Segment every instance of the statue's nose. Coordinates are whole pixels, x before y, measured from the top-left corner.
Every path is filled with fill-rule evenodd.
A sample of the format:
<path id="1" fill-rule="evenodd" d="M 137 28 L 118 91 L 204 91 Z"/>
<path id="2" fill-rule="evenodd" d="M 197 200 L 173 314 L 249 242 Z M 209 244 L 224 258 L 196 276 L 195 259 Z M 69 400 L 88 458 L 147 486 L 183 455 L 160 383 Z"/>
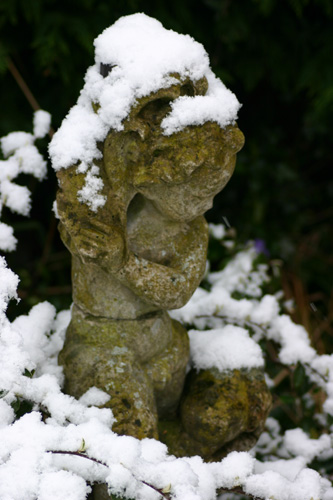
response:
<path id="1" fill-rule="evenodd" d="M 236 126 L 231 126 L 226 129 L 224 139 L 228 145 L 228 146 L 235 154 L 242 149 L 243 145 L 244 145 L 245 139 L 243 134 L 237 126 L 235 125 Z"/>

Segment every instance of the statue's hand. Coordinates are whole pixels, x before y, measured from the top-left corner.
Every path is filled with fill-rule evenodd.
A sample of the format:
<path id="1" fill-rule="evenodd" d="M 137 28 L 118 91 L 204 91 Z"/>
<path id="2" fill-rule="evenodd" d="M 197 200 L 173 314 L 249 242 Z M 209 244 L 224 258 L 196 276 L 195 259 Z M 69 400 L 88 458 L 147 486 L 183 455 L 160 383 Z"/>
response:
<path id="1" fill-rule="evenodd" d="M 119 271 L 125 264 L 128 258 L 127 246 L 125 234 L 120 227 L 114 226 L 108 226 L 98 223 L 98 225 L 94 224 L 88 227 L 81 227 L 77 233 L 69 236 L 64 227 L 60 228 L 63 241 L 69 247 L 67 243 L 71 239 L 70 251 L 79 256 L 84 263 L 88 264 L 93 263 L 99 266 L 107 272 L 111 273 Z"/>

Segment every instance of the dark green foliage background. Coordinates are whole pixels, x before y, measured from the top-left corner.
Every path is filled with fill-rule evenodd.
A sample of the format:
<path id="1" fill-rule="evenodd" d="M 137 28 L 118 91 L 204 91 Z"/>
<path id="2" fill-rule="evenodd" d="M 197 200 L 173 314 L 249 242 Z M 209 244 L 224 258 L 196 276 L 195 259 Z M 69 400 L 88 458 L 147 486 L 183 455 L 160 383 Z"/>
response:
<path id="1" fill-rule="evenodd" d="M 333 2 L 329 0 L 196 0 L 125 0 L 121 2 L 100 0 L 0 0 L 0 71 L 1 91 L 0 136 L 15 130 L 31 130 L 32 110 L 8 69 L 8 57 L 14 62 L 42 108 L 51 112 L 55 130 L 78 96 L 86 69 L 93 61 L 93 38 L 121 16 L 140 11 L 157 18 L 167 27 L 182 33 L 188 33 L 203 44 L 210 56 L 212 68 L 243 104 L 239 117 L 239 125 L 246 137 L 246 144 L 239 156 L 235 174 L 227 188 L 217 197 L 214 208 L 208 215 L 209 220 L 220 223 L 225 215 L 242 240 L 260 238 L 264 240 L 272 258 L 282 258 L 285 262 L 285 286 L 292 294 L 299 284 L 302 291 L 298 304 L 304 311 L 298 318 L 306 323 L 309 318 L 309 301 L 315 302 L 320 315 L 319 322 L 328 317 L 326 332 L 330 329 L 329 305 L 332 284 L 329 270 L 332 265 L 331 253 L 333 180 L 332 176 L 333 80 Z M 61 245 L 50 209 L 55 196 L 56 184 L 54 173 L 49 169 L 49 180 L 40 184 L 30 179 L 22 179 L 33 191 L 34 201 L 31 220 L 4 212 L 4 220 L 13 223 L 20 242 L 17 252 L 8 257 L 9 264 L 21 275 L 21 293 L 27 307 L 45 298 L 63 308 L 70 303 L 69 257 Z M 41 149 L 46 151 L 46 142 L 41 141 Z"/>

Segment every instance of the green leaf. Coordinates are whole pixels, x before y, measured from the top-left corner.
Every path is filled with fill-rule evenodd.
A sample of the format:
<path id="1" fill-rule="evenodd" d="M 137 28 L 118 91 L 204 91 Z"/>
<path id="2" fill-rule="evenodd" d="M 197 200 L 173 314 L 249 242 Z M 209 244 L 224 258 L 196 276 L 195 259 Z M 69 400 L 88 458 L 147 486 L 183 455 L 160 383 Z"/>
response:
<path id="1" fill-rule="evenodd" d="M 78 450 L 79 453 L 84 453 L 86 450 L 86 446 L 84 438 L 82 438 L 81 444 L 79 449 Z"/>
<path id="2" fill-rule="evenodd" d="M 296 389 L 298 393 L 302 393 L 306 392 L 308 384 L 308 382 L 304 366 L 300 363 L 298 363 L 294 371 L 294 377 L 293 377 L 295 389 Z"/>
<path id="3" fill-rule="evenodd" d="M 21 404 L 20 400 L 18 399 L 17 399 L 11 403 L 11 407 L 12 407 L 15 413 L 17 413 L 19 411 Z"/>
<path id="4" fill-rule="evenodd" d="M 169 484 L 162 489 L 162 492 L 166 494 L 170 493 L 171 489 L 171 483 Z"/>

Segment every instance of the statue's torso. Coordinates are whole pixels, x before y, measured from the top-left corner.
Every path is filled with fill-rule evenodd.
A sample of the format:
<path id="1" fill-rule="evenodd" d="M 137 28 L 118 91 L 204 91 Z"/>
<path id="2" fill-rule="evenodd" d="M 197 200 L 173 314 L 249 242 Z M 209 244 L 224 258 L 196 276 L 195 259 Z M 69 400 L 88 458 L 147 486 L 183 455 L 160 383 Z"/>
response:
<path id="1" fill-rule="evenodd" d="M 198 220 L 188 223 L 171 221 L 166 219 L 156 210 L 151 202 L 138 195 L 131 204 L 128 211 L 127 232 L 129 250 L 139 257 L 166 267 L 177 267 L 184 262 L 187 248 L 194 237 L 201 236 L 196 234 L 198 230 Z M 159 307 L 144 300 L 119 281 L 116 276 L 99 266 L 98 262 L 89 264 L 83 263 L 79 257 L 73 255 L 72 264 L 73 297 L 74 303 L 84 311 L 94 316 L 118 319 L 135 319 L 160 309 Z M 206 230 L 204 218 L 200 216 L 200 228 Z"/>

